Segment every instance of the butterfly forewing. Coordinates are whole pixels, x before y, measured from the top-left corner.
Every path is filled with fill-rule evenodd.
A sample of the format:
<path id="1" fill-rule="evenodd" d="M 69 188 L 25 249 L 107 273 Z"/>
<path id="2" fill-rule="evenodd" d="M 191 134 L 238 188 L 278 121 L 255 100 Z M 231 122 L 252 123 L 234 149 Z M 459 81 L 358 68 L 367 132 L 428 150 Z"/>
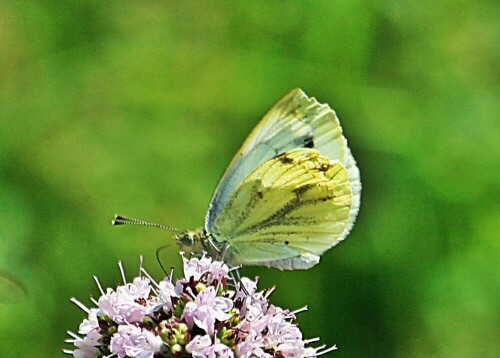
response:
<path id="1" fill-rule="evenodd" d="M 299 88 L 291 92 L 272 107 L 249 136 L 233 159 L 217 188 L 210 204 L 206 219 L 205 227 L 208 232 L 218 233 L 214 223 L 226 206 L 229 199 L 238 186 L 256 167 L 278 155 L 299 148 L 314 148 L 329 159 L 337 160 L 346 168 L 349 180 L 353 189 L 353 204 L 351 208 L 349 223 L 346 227 L 346 235 L 354 221 L 359 205 L 359 194 L 360 190 L 359 173 L 348 147 L 338 120 L 334 112 L 325 104 L 318 103 L 315 98 L 309 97 Z"/>
<path id="2" fill-rule="evenodd" d="M 227 260 L 232 264 L 265 265 L 285 269 L 297 268 L 308 268 L 318 262 L 320 255 L 345 237 L 344 232 L 348 224 L 352 202 L 352 192 L 346 170 L 340 162 L 330 160 L 315 150 L 305 148 L 293 150 L 277 156 L 260 165 L 244 179 L 229 197 L 223 210 L 214 222 L 213 238 L 218 243 L 226 246 Z M 314 264 L 308 262 L 312 257 Z"/>

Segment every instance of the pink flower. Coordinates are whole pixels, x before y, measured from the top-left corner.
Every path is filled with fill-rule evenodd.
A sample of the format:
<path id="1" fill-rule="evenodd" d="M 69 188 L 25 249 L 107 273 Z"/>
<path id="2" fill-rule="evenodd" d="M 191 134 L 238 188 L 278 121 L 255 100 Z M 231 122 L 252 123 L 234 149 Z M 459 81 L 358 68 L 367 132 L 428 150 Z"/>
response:
<path id="1" fill-rule="evenodd" d="M 113 335 L 111 339 L 111 352 L 115 354 L 119 357 L 123 357 L 152 358 L 154 354 L 159 351 L 163 344 L 161 339 L 148 330 L 131 325 L 120 325 L 118 328 L 118 332 Z"/>
<path id="2" fill-rule="evenodd" d="M 183 261 L 184 267 L 184 276 L 187 280 L 192 276 L 194 280 L 199 281 L 202 275 L 207 273 L 209 271 L 212 261 L 212 260 L 204 255 L 200 259 L 196 258 L 188 259 L 181 253 Z"/>
<path id="3" fill-rule="evenodd" d="M 186 352 L 191 353 L 193 358 L 233 358 L 234 354 L 228 346 L 219 343 L 213 344 L 211 339 L 209 335 L 202 336 L 196 336 L 186 347 Z"/>
<path id="4" fill-rule="evenodd" d="M 151 290 L 149 278 L 136 277 L 133 282 L 117 288 L 116 292 L 111 289 L 108 289 L 105 295 L 101 296 L 98 302 L 99 308 L 100 309 L 99 314 L 110 316 L 112 320 L 118 323 L 128 323 L 141 322 L 147 313 L 148 305 L 145 305 L 149 296 Z M 150 306 L 152 305 L 150 301 Z"/>
<path id="5" fill-rule="evenodd" d="M 99 328 L 97 315 L 98 311 L 98 309 L 94 308 L 89 310 L 88 318 L 86 319 L 80 324 L 78 333 L 85 335 L 94 330 L 98 330 Z"/>
<path id="6" fill-rule="evenodd" d="M 168 280 L 164 280 L 160 282 L 159 283 L 158 297 L 159 301 L 158 303 L 163 306 L 163 309 L 167 311 L 171 309 L 172 307 L 172 298 L 180 297 L 179 296 L 174 285 Z"/>
<path id="7" fill-rule="evenodd" d="M 307 347 L 312 340 L 304 340 L 301 332 L 294 322 L 297 311 L 292 312 L 273 305 L 268 301 L 272 290 L 257 291 L 257 281 L 244 277 L 237 281 L 231 275 L 227 265 L 204 255 L 200 258 L 183 259 L 185 276 L 174 282 L 168 277 L 157 283 L 141 268 L 147 277 L 137 277 L 132 282 L 104 291 L 96 279 L 102 296 L 96 301 L 92 300 L 98 307 L 89 309 L 75 298 L 71 300 L 88 314 L 79 327 L 79 335 L 67 332 L 72 338 L 65 342 L 74 344 L 75 350 L 62 350 L 79 358 L 107 357 L 158 358 L 177 356 L 200 358 L 275 358 L 279 357 L 296 358 L 309 358 L 319 356 L 335 349 L 322 346 L 315 348 Z M 121 274 L 125 277 L 121 264 Z"/>
<path id="8" fill-rule="evenodd" d="M 193 328 L 193 324 L 195 324 L 211 336 L 214 334 L 215 324 L 216 320 L 221 321 L 229 319 L 231 315 L 227 313 L 232 307 L 232 302 L 230 299 L 222 297 L 217 297 L 215 287 L 210 286 L 199 293 L 195 300 L 187 303 L 183 313 L 183 317 L 186 321 L 189 328 Z"/>
<path id="9" fill-rule="evenodd" d="M 198 335 L 189 343 L 188 343 L 186 347 L 186 352 L 191 353 L 194 358 L 203 357 L 204 355 L 203 351 L 208 348 L 212 345 L 212 341 L 209 335 L 203 335 L 205 336 Z"/>
<path id="10" fill-rule="evenodd" d="M 79 338 L 73 340 L 69 340 L 66 342 L 73 342 L 77 349 L 73 352 L 73 356 L 77 358 L 90 358 L 97 357 L 98 348 L 100 345 L 99 340 L 101 339 L 101 335 L 95 330 L 90 330 L 83 339 Z"/>

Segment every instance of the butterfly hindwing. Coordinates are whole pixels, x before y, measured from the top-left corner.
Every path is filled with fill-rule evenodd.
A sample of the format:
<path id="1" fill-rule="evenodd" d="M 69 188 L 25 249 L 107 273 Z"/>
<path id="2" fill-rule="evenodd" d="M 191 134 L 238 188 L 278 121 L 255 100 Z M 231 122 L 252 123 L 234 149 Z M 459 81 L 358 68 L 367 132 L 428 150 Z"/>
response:
<path id="1" fill-rule="evenodd" d="M 266 161 L 249 173 L 229 197 L 224 208 L 214 221 L 212 234 L 216 244 L 226 247 L 227 258 L 233 265 L 242 264 L 271 266 L 283 269 L 308 268 L 317 263 L 321 254 L 344 238 L 345 229 L 348 224 L 352 202 L 352 192 L 346 168 L 339 162 L 331 160 L 312 148 L 291 150 Z"/>

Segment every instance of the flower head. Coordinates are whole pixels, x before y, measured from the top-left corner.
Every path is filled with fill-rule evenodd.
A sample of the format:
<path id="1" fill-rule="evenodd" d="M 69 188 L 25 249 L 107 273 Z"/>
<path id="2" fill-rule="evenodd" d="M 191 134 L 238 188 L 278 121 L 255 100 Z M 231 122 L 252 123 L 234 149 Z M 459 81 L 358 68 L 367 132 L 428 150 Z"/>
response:
<path id="1" fill-rule="evenodd" d="M 223 262 L 215 261 L 204 255 L 199 258 L 188 259 L 182 254 L 185 276 L 173 283 L 170 276 L 157 283 L 141 268 L 145 276 L 137 277 L 130 283 L 125 282 L 114 290 L 109 288 L 105 291 L 99 286 L 101 293 L 99 300 L 93 300 L 97 307 L 89 309 L 75 299 L 71 300 L 87 312 L 87 317 L 80 325 L 78 335 L 68 331 L 71 338 L 65 342 L 74 344 L 75 350 L 64 350 L 65 353 L 84 358 L 97 357 L 134 357 L 143 358 L 176 357 L 213 358 L 288 357 L 315 357 L 336 349 L 322 346 L 314 348 L 306 346 L 314 340 L 304 340 L 301 332 L 294 322 L 296 313 L 273 305 L 267 300 L 272 290 L 257 291 L 257 281 L 244 277 L 237 281 L 231 276 L 231 269 Z M 124 273 L 120 263 L 123 278 Z"/>

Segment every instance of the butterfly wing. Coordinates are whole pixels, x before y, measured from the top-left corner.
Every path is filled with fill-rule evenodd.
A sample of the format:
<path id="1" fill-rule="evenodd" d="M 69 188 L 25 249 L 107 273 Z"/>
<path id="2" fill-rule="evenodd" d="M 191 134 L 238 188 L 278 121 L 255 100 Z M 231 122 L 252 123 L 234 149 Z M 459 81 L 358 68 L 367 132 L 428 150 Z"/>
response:
<path id="1" fill-rule="evenodd" d="M 293 149 L 283 154 L 276 156 L 260 165 L 243 180 L 230 196 L 221 214 L 215 219 L 212 236 L 218 246 L 225 249 L 227 261 L 231 264 L 262 265 L 275 267 L 281 269 L 307 269 L 319 262 L 319 256 L 344 238 L 345 229 L 348 225 L 352 203 L 352 192 L 346 168 L 338 161 L 333 161 L 312 149 Z"/>
<path id="2" fill-rule="evenodd" d="M 348 147 L 338 119 L 335 113 L 328 105 L 318 103 L 314 97 L 308 97 L 301 89 L 295 89 L 275 104 L 251 133 L 235 156 L 219 183 L 209 206 L 205 222 L 206 231 L 220 237 L 220 233 L 214 223 L 223 211 L 228 214 L 227 205 L 229 199 L 238 186 L 256 167 L 278 155 L 299 148 L 313 148 L 317 150 L 323 155 L 333 160 L 337 160 L 346 170 L 352 193 L 352 204 L 350 208 L 349 219 L 342 235 L 346 236 L 352 227 L 359 208 L 361 186 L 359 176 L 359 171 Z"/>

